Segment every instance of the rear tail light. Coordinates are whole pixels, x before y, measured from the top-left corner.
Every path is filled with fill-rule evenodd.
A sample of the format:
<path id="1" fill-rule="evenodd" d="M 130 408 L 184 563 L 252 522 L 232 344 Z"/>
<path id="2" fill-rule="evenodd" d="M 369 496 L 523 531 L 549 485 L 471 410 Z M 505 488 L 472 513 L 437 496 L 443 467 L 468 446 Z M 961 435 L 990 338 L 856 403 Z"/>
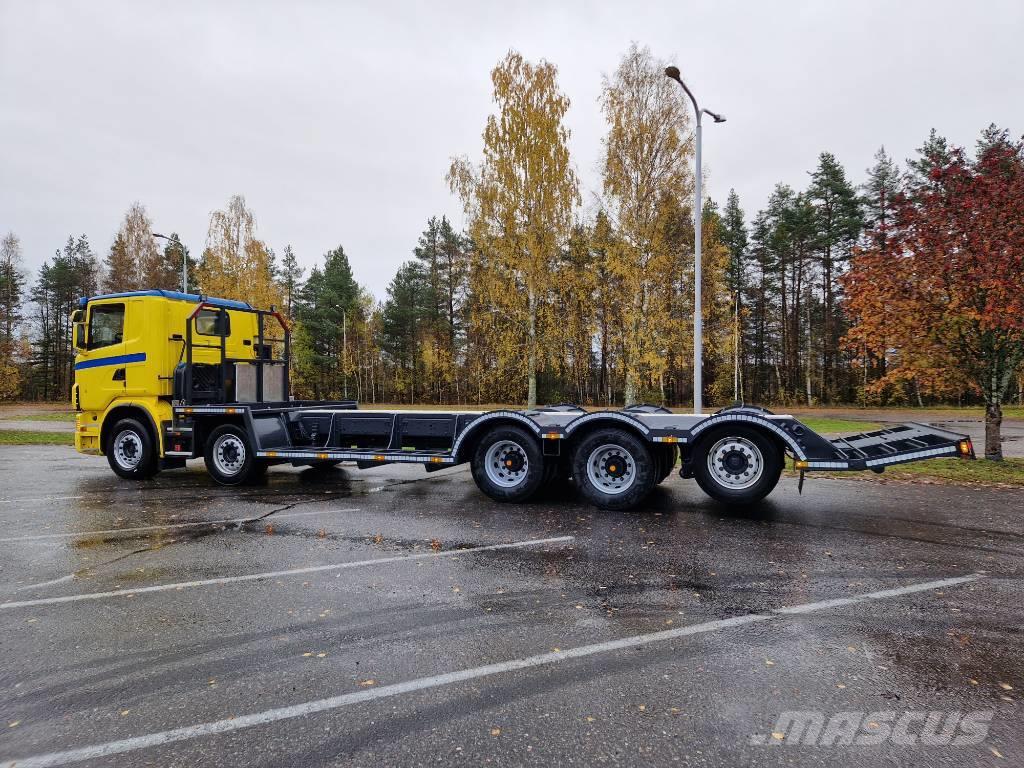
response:
<path id="1" fill-rule="evenodd" d="M 960 440 L 958 444 L 958 449 L 960 456 L 967 458 L 974 458 L 974 451 L 971 439 L 966 437 L 966 439 Z"/>

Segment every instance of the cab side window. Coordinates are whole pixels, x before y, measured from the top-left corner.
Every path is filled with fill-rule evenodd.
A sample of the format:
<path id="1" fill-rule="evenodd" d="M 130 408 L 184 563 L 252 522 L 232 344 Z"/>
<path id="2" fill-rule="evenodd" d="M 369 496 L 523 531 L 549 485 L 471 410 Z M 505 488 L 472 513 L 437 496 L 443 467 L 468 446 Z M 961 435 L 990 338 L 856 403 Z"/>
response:
<path id="1" fill-rule="evenodd" d="M 203 309 L 197 314 L 195 322 L 196 332 L 201 335 L 216 336 L 220 336 L 222 324 L 225 336 L 230 336 L 230 322 L 229 315 L 225 312 L 215 310 Z"/>
<path id="2" fill-rule="evenodd" d="M 89 325 L 88 350 L 97 349 L 121 343 L 123 339 L 125 304 L 104 304 L 92 307 Z"/>

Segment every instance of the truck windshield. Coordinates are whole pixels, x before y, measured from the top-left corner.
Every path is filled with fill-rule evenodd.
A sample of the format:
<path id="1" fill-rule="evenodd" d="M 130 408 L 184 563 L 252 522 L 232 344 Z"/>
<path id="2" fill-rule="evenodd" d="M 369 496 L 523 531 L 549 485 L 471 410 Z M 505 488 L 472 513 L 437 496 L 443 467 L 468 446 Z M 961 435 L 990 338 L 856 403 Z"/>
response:
<path id="1" fill-rule="evenodd" d="M 89 336 L 88 349 L 94 349 L 101 348 L 122 342 L 125 310 L 125 304 L 104 304 L 92 307 L 89 325 Z"/>

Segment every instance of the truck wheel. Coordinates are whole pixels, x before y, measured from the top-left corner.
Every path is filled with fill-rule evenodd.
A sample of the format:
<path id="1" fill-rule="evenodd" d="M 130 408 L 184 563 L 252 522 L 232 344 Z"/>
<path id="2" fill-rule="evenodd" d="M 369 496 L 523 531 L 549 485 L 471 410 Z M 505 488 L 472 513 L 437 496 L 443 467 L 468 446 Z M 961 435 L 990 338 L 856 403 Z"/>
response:
<path id="1" fill-rule="evenodd" d="M 501 502 L 523 502 L 530 498 L 542 485 L 545 475 L 544 458 L 537 439 L 518 427 L 510 426 L 500 426 L 486 433 L 478 445 L 471 463 L 472 474 L 479 489 L 491 499 Z"/>
<path id="2" fill-rule="evenodd" d="M 628 431 L 612 428 L 599 430 L 587 437 L 575 447 L 573 458 L 573 475 L 582 492 L 590 502 L 602 509 L 623 510 L 635 507 L 649 494 L 657 479 L 657 467 L 648 446 Z"/>
<path id="3" fill-rule="evenodd" d="M 662 460 L 659 472 L 658 484 L 662 483 L 666 479 L 670 476 L 675 466 L 677 459 L 677 448 L 673 445 L 666 445 L 659 448 L 662 452 Z"/>
<path id="4" fill-rule="evenodd" d="M 153 440 L 148 429 L 136 419 L 126 418 L 118 421 L 112 429 L 107 447 L 107 456 L 110 467 L 120 478 L 138 480 L 151 478 L 159 471 L 156 452 Z"/>
<path id="5" fill-rule="evenodd" d="M 254 479 L 258 476 L 257 464 L 247 436 L 241 428 L 230 424 L 225 424 L 218 427 L 211 432 L 206 442 L 204 454 L 204 461 L 208 471 L 215 481 L 223 485 L 239 485 Z"/>
<path id="6" fill-rule="evenodd" d="M 693 474 L 699 486 L 711 497 L 723 503 L 737 505 L 748 505 L 759 501 L 769 494 L 778 482 L 783 466 L 782 452 L 772 440 L 758 430 L 738 425 L 719 428 L 707 435 L 695 449 L 692 459 Z"/>

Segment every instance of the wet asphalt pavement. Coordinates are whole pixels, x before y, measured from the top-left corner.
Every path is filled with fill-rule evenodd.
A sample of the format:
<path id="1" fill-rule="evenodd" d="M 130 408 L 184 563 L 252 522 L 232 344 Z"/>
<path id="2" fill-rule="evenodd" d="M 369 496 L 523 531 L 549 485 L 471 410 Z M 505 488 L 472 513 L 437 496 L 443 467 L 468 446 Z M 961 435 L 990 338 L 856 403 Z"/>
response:
<path id="1" fill-rule="evenodd" d="M 693 483 L 672 476 L 638 513 L 600 512 L 567 496 L 518 507 L 495 504 L 479 494 L 464 467 L 427 475 L 417 466 L 317 472 L 275 467 L 265 486 L 232 490 L 214 486 L 197 463 L 140 485 L 117 480 L 101 459 L 77 455 L 66 447 L 0 447 L 0 765 L 176 766 L 663 765 L 1021 765 L 1024 761 L 1020 692 L 1024 689 L 1024 495 L 1020 491 L 809 479 L 802 495 L 788 478 L 758 510 L 732 514 L 706 499 Z M 988 736 L 979 744 L 788 745 L 775 728 L 786 711 L 835 713 L 992 712 Z M 945 586 L 914 586 L 977 573 L 981 578 Z M 817 603 L 904 588 L 853 603 Z"/>

